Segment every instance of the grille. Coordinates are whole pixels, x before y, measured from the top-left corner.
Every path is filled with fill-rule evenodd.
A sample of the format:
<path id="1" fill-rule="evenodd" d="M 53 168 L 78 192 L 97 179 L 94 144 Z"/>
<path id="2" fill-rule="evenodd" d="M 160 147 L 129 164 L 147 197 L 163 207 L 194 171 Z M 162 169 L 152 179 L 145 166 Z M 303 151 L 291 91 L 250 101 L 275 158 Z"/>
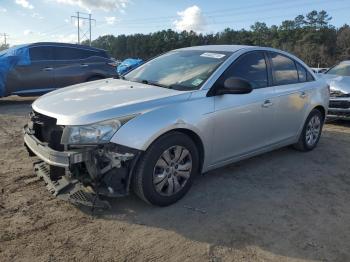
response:
<path id="1" fill-rule="evenodd" d="M 350 108 L 350 101 L 330 101 L 329 106 L 329 108 L 335 108 L 346 109 Z"/>
<path id="2" fill-rule="evenodd" d="M 31 123 L 30 127 L 34 132 L 34 134 L 39 141 L 43 142 L 48 143 L 49 147 L 55 150 L 59 151 L 63 151 L 64 149 L 63 145 L 60 143 L 63 131 L 63 127 L 61 126 L 56 125 L 56 119 L 51 117 L 46 116 L 33 111 L 30 115 Z"/>

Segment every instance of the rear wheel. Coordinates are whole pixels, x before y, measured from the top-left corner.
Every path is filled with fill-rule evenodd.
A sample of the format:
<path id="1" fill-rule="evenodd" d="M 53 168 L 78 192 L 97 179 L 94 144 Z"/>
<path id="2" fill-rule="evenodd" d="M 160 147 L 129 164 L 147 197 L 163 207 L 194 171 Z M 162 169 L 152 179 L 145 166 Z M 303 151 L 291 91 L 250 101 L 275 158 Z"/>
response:
<path id="1" fill-rule="evenodd" d="M 191 138 L 186 135 L 179 132 L 171 132 L 161 137 L 152 144 L 140 160 L 135 171 L 133 182 L 134 182 L 134 191 L 143 200 L 151 204 L 161 206 L 166 206 L 174 203 L 184 196 L 190 188 L 192 183 L 193 177 L 198 171 L 199 161 L 197 148 Z"/>
<path id="2" fill-rule="evenodd" d="M 313 110 L 312 110 L 307 119 L 305 123 L 302 131 L 300 135 L 298 143 L 297 142 L 293 147 L 301 151 L 309 151 L 314 149 L 317 145 L 319 141 L 323 127 L 324 119 L 323 115 L 319 110 L 315 109 Z"/>

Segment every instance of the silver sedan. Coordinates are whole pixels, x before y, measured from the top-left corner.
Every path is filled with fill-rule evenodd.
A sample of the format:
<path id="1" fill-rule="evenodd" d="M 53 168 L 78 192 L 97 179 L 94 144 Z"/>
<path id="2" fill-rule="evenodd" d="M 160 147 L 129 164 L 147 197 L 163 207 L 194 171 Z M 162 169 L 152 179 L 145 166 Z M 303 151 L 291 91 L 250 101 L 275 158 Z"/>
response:
<path id="1" fill-rule="evenodd" d="M 33 103 L 30 123 L 25 128 L 24 140 L 31 156 L 36 156 L 41 160 L 35 163 L 35 172 L 45 180 L 50 191 L 57 196 L 75 203 L 87 205 L 108 205 L 100 196 L 115 197 L 127 195 L 131 189 L 143 200 L 154 205 L 165 206 L 175 202 L 185 195 L 190 188 L 195 175 L 244 159 L 285 146 L 292 145 L 303 152 L 314 149 L 319 141 L 325 116 L 328 110 L 329 90 L 326 82 L 315 77 L 314 73 L 299 59 L 288 53 L 270 48 L 228 45 L 193 47 L 175 50 L 157 57 L 131 71 L 119 79 L 109 79 L 81 84 L 55 91 L 41 97 Z"/>
<path id="2" fill-rule="evenodd" d="M 350 118 L 350 61 L 343 61 L 333 67 L 324 74 L 319 75 L 327 81 L 330 87 L 330 99 L 328 117 L 337 117 Z"/>

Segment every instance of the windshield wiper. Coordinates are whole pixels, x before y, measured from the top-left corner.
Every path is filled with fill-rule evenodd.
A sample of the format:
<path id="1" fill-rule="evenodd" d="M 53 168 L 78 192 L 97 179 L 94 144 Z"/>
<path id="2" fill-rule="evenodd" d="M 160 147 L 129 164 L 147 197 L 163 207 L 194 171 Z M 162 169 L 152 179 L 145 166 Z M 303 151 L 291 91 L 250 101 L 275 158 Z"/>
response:
<path id="1" fill-rule="evenodd" d="M 155 82 L 151 82 L 147 80 L 140 80 L 139 82 L 144 84 L 151 85 L 152 85 L 165 88 L 170 89 L 172 89 L 172 86 L 163 85 L 159 83 Z"/>

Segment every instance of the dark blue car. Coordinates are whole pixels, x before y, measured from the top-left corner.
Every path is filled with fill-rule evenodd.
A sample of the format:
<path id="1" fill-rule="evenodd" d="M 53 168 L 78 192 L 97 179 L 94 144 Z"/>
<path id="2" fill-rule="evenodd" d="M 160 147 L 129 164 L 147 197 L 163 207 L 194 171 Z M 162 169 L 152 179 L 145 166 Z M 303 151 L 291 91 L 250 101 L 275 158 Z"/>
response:
<path id="1" fill-rule="evenodd" d="M 59 88 L 83 82 L 117 76 L 116 69 L 116 64 L 104 50 L 81 45 L 58 43 L 37 43 L 17 46 L 0 52 L 0 97 L 12 95 L 19 95 L 23 96 L 30 95 L 39 95 L 50 91 Z"/>

